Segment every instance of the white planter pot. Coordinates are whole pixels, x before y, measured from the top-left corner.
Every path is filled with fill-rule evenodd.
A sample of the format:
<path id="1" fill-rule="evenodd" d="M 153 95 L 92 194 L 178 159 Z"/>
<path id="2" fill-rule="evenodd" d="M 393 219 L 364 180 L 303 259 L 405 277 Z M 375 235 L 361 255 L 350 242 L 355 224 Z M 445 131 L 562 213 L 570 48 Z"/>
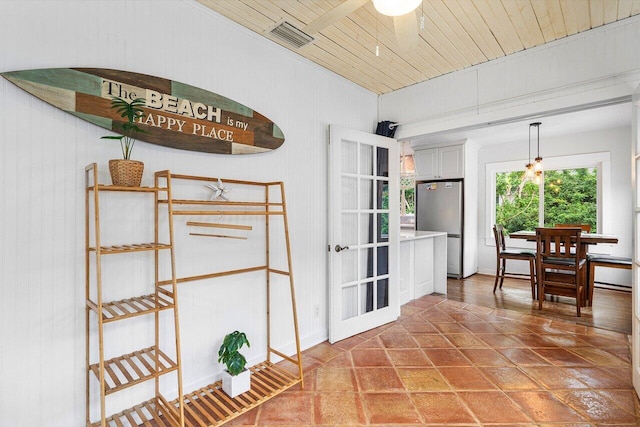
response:
<path id="1" fill-rule="evenodd" d="M 226 370 L 222 372 L 222 390 L 232 398 L 234 398 L 239 395 L 250 390 L 250 376 L 251 372 L 247 369 L 235 376 L 231 376 Z"/>

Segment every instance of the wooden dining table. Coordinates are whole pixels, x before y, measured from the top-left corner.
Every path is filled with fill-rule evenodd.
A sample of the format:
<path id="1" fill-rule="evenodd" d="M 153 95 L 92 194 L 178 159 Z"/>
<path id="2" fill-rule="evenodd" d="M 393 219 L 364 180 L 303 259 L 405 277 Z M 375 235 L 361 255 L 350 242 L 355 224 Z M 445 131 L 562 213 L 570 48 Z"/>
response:
<path id="1" fill-rule="evenodd" d="M 580 238 L 579 254 L 581 259 L 586 259 L 587 257 L 588 249 L 590 245 L 607 244 L 618 244 L 618 239 L 616 236 L 608 234 L 590 233 L 582 232 Z M 536 242 L 536 235 L 535 231 L 529 231 L 524 230 L 515 232 L 509 234 L 509 237 L 515 239 L 519 239 Z M 586 279 L 587 272 L 587 268 L 585 267 L 580 277 L 584 287 L 584 296 L 589 295 L 588 282 Z M 586 307 L 586 298 L 582 298 L 581 305 Z"/>

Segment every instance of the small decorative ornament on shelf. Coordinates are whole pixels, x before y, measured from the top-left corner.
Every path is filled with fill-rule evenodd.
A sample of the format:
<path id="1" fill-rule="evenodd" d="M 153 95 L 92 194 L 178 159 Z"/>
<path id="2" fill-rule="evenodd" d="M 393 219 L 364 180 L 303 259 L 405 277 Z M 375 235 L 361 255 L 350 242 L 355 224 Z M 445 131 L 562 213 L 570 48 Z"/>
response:
<path id="1" fill-rule="evenodd" d="M 205 184 L 205 186 L 213 191 L 213 193 L 210 197 L 210 201 L 216 200 L 220 198 L 226 201 L 230 200 L 224 195 L 233 189 L 224 186 L 220 178 L 218 178 L 218 185 L 212 184 Z"/>

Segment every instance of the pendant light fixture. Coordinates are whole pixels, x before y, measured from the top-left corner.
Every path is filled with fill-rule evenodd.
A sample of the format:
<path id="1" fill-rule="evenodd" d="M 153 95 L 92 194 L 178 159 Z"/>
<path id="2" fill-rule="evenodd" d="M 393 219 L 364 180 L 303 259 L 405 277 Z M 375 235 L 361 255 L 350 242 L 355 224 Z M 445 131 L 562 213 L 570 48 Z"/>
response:
<path id="1" fill-rule="evenodd" d="M 374 8 L 380 13 L 387 16 L 399 16 L 404 15 L 416 9 L 420 4 L 422 0 L 373 0 Z"/>
<path id="2" fill-rule="evenodd" d="M 532 163 L 531 162 L 531 126 L 530 124 L 529 131 L 529 135 L 528 156 L 528 162 L 525 166 L 525 173 L 523 177 L 524 182 L 525 181 L 529 181 L 533 180 L 534 176 L 534 167 Z"/>
<path id="3" fill-rule="evenodd" d="M 535 163 L 533 167 L 535 174 L 534 180 L 536 184 L 540 184 L 542 180 L 542 170 L 543 172 L 542 158 L 540 155 L 540 143 L 539 132 L 540 134 L 539 128 L 542 122 L 535 122 L 530 124 L 530 130 L 532 126 L 536 128 L 537 132 L 537 156 L 535 159 Z"/>

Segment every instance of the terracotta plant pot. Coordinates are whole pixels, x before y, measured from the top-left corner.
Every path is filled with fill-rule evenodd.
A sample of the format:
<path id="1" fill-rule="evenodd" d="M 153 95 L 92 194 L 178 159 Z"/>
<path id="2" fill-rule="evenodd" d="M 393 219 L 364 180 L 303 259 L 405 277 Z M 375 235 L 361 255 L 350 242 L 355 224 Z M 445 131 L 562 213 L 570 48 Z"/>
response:
<path id="1" fill-rule="evenodd" d="M 136 187 L 140 185 L 142 177 L 144 166 L 143 162 L 134 160 L 114 159 L 109 161 L 109 169 L 113 185 L 118 186 Z"/>

